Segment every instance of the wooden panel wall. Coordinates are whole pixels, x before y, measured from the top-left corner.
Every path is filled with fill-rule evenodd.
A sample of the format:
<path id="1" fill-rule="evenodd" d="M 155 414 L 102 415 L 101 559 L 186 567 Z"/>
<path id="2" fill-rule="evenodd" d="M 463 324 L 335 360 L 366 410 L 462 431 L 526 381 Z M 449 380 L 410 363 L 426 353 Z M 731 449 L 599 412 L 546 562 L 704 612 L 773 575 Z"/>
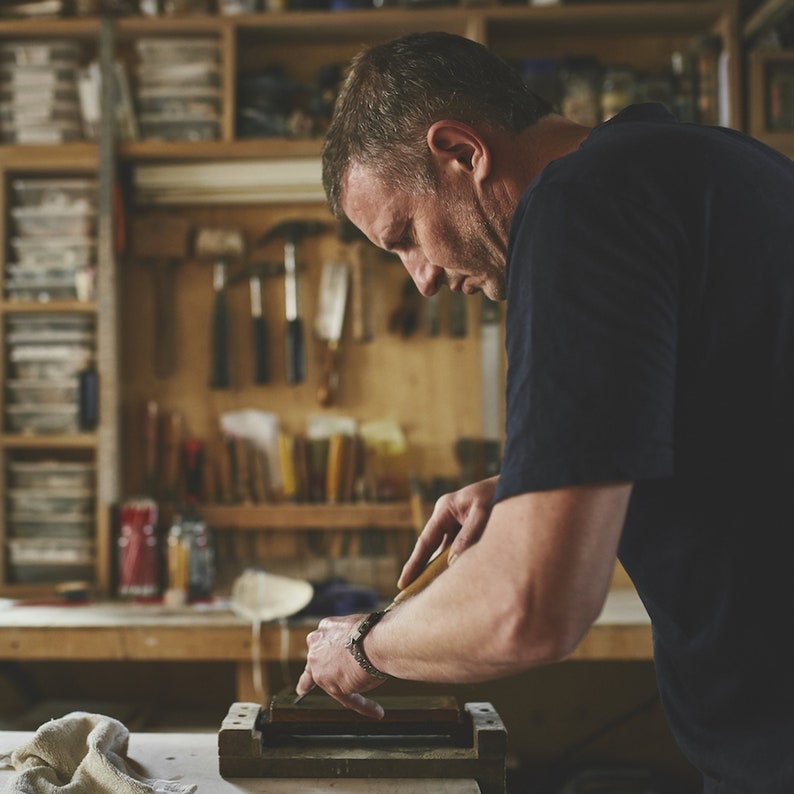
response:
<path id="1" fill-rule="evenodd" d="M 275 241 L 258 250 L 254 245 L 264 232 L 285 218 L 318 219 L 328 223 L 328 234 L 306 239 L 298 248 L 301 309 L 307 342 L 307 378 L 301 385 L 288 386 L 284 374 L 284 278 L 266 278 L 262 295 L 270 342 L 271 383 L 259 387 L 253 384 L 249 292 L 247 281 L 230 287 L 232 389 L 212 392 L 208 387 L 210 324 L 213 299 L 212 264 L 189 257 L 174 268 L 176 286 L 175 315 L 178 363 L 173 377 L 158 380 L 154 375 L 155 313 L 153 265 L 129 255 L 123 257 L 120 278 L 121 290 L 124 487 L 127 496 L 140 492 L 143 486 L 143 419 L 146 400 L 156 399 L 162 410 L 178 410 L 184 415 L 186 433 L 206 439 L 216 432 L 220 413 L 249 407 L 278 413 L 286 432 L 303 432 L 307 415 L 314 413 L 351 416 L 358 420 L 389 419 L 400 423 L 410 444 L 407 466 L 424 477 L 456 475 L 458 470 L 452 448 L 458 436 L 478 436 L 481 424 L 479 318 L 480 298 L 467 298 L 468 334 L 464 339 L 450 338 L 443 317 L 440 337 L 427 338 L 420 320 L 418 331 L 408 340 L 388 331 L 388 318 L 398 304 L 407 275 L 398 261 L 375 253 L 372 284 L 373 341 L 359 344 L 350 338 L 349 307 L 343 336 L 341 377 L 337 405 L 322 410 L 316 399 L 321 363 L 312 336 L 320 269 L 323 261 L 348 255 L 336 236 L 333 222 L 324 206 L 222 206 L 151 210 L 187 217 L 192 226 L 234 226 L 244 229 L 252 246 L 251 258 L 283 261 L 283 243 Z M 231 277 L 240 266 L 232 264 L 229 269 Z"/>

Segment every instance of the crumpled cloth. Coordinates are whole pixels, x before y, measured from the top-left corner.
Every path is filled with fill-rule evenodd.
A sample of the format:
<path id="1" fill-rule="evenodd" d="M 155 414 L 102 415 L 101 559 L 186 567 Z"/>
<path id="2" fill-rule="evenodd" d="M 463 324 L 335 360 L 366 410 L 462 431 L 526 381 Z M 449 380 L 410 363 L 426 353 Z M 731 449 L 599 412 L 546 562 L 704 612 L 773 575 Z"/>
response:
<path id="1" fill-rule="evenodd" d="M 9 754 L 0 757 L 0 766 L 15 768 L 18 773 L 2 788 L 2 794 L 190 794 L 198 789 L 196 785 L 143 777 L 130 768 L 131 761 L 127 757 L 129 731 L 121 722 L 107 716 L 76 711 L 43 724 L 30 740 Z"/>

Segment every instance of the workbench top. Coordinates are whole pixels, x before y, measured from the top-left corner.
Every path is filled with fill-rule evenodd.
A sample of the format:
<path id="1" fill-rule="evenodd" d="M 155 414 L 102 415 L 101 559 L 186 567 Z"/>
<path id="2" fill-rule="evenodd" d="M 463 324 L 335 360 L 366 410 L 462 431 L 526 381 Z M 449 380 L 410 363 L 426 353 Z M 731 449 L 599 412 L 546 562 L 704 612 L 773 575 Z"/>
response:
<path id="1" fill-rule="evenodd" d="M 480 789 L 474 780 L 382 779 L 308 779 L 238 778 L 224 780 L 218 772 L 218 736 L 214 733 L 130 733 L 128 758 L 141 766 L 140 773 L 146 777 L 180 781 L 185 784 L 196 784 L 198 794 L 230 794 L 234 792 L 249 792 L 273 794 L 398 794 L 478 794 Z M 0 732 L 0 756 L 20 746 L 31 738 L 32 732 Z M 0 769 L 0 790 L 14 776 L 14 770 Z"/>
<path id="2" fill-rule="evenodd" d="M 96 602 L 71 605 L 22 604 L 11 601 L 0 601 L 0 660 L 28 661 L 221 662 L 235 664 L 237 701 L 261 701 L 270 690 L 266 679 L 263 691 L 253 687 L 253 669 L 266 671 L 265 662 L 303 662 L 306 657 L 306 635 L 318 622 L 317 617 L 265 623 L 256 634 L 250 623 L 239 617 L 223 602 L 175 608 L 153 603 Z M 616 661 L 652 660 L 652 644 L 649 618 L 635 591 L 628 588 L 611 590 L 602 613 L 569 658 L 576 660 Z"/>
<path id="3" fill-rule="evenodd" d="M 176 608 L 155 603 L 118 602 L 120 601 L 52 604 L 18 602 L 8 599 L 0 599 L 0 628 L 143 628 L 147 627 L 204 628 L 249 628 L 250 623 L 236 615 L 225 600 Z M 620 588 L 609 591 L 604 608 L 595 623 L 595 627 L 622 626 L 649 626 L 648 615 L 635 591 L 630 588 Z M 309 629 L 319 621 L 316 617 L 288 620 L 289 629 Z M 279 622 L 264 624 L 277 629 L 283 625 Z"/>

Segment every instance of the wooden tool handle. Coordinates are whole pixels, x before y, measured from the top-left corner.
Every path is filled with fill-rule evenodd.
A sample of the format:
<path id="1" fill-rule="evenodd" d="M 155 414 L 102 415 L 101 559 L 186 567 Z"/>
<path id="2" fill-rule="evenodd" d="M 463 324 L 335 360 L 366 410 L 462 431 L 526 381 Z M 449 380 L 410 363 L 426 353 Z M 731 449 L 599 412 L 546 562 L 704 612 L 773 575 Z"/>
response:
<path id="1" fill-rule="evenodd" d="M 303 381 L 305 376 L 305 356 L 302 324 L 300 318 L 287 320 L 286 335 L 286 347 L 287 381 L 289 385 L 294 385 Z"/>
<path id="2" fill-rule="evenodd" d="M 389 611 L 401 602 L 423 590 L 448 568 L 449 546 L 429 562 L 415 580 L 403 589 L 383 611 Z M 304 694 L 297 697 L 292 701 L 292 705 L 298 705 L 302 700 L 318 686 L 315 682 Z"/>
<path id="3" fill-rule="evenodd" d="M 160 470 L 160 476 L 165 500 L 171 502 L 176 500 L 180 469 L 180 455 L 183 427 L 183 418 L 181 413 L 177 411 L 169 411 L 162 416 L 162 464 Z"/>
<path id="4" fill-rule="evenodd" d="M 154 399 L 146 402 L 144 422 L 144 491 L 149 495 L 153 495 L 158 473 L 159 447 L 159 405 Z"/>
<path id="5" fill-rule="evenodd" d="M 212 323 L 211 340 L 210 389 L 230 389 L 229 342 L 229 322 L 228 309 L 226 304 L 225 287 L 215 293 Z"/>
<path id="6" fill-rule="evenodd" d="M 404 589 L 399 592 L 387 609 L 390 609 L 401 602 L 423 590 L 448 568 L 449 547 L 441 552 L 427 564 L 420 574 L 408 585 Z"/>
<path id="7" fill-rule="evenodd" d="M 267 331 L 264 316 L 253 317 L 252 323 L 253 327 L 254 370 L 254 383 L 258 385 L 267 384 L 269 375 L 268 371 L 267 350 Z"/>
<path id="8" fill-rule="evenodd" d="M 317 394 L 318 403 L 324 407 L 330 407 L 335 401 L 339 380 L 339 348 L 336 342 L 331 341 L 327 343 L 324 353 L 324 358 L 321 379 Z"/>

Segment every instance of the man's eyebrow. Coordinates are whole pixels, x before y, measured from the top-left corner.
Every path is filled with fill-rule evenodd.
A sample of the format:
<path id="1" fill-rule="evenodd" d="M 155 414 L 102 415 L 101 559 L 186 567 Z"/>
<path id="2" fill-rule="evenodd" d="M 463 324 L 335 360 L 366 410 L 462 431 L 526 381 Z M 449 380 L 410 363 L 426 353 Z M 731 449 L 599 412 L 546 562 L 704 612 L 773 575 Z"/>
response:
<path id="1" fill-rule="evenodd" d="M 411 220 L 407 220 L 394 222 L 387 227 L 381 237 L 384 250 L 392 250 L 402 242 L 410 232 L 411 228 Z"/>

